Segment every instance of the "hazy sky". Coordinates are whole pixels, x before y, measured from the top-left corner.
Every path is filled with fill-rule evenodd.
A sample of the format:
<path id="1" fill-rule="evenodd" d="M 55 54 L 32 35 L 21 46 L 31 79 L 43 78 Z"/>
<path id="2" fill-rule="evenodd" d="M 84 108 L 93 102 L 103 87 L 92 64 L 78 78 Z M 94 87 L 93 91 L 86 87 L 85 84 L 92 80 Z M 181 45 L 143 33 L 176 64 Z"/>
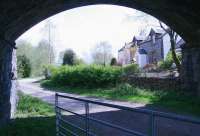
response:
<path id="1" fill-rule="evenodd" d="M 107 5 L 96 5 L 90 6 L 77 8 L 65 11 L 55 15 L 49 18 L 54 24 L 54 28 L 51 34 L 53 35 L 52 42 L 54 46 L 57 57 L 59 52 L 69 48 L 73 49 L 77 54 L 80 57 L 87 61 L 90 61 L 90 52 L 92 47 L 99 42 L 106 41 L 112 45 L 112 52 L 115 57 L 117 57 L 117 52 L 126 42 L 130 42 L 134 35 L 138 35 L 140 30 L 145 27 L 147 22 L 152 25 L 158 26 L 158 21 L 152 17 L 148 17 L 148 19 L 143 20 L 143 18 L 137 17 L 144 14 L 132 9 L 128 8 L 119 6 Z M 35 47 L 41 39 L 48 39 L 47 35 L 44 28 L 47 20 L 44 20 L 30 29 L 21 36 L 19 37 L 17 41 L 22 39 L 31 42 Z"/>

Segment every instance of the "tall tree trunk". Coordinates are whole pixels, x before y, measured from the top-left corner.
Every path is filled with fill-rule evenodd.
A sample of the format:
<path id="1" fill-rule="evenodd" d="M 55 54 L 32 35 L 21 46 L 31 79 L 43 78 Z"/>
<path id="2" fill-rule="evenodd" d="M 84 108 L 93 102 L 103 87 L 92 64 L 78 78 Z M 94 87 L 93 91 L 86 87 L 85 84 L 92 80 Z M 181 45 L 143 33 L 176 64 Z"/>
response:
<path id="1" fill-rule="evenodd" d="M 177 70 L 180 74 L 181 69 L 181 65 L 180 61 L 177 56 L 175 49 L 176 43 L 173 37 L 170 36 L 171 48 L 172 57 L 173 59 L 175 64 L 176 64 Z"/>

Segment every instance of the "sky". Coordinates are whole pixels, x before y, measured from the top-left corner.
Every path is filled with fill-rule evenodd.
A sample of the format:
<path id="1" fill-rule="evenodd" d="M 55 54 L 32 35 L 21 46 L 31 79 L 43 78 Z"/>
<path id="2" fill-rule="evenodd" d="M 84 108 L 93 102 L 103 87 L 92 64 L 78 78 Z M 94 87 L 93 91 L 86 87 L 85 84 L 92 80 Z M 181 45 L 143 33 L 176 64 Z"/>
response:
<path id="1" fill-rule="evenodd" d="M 124 46 L 125 42 L 131 42 L 134 35 L 139 35 L 139 32 L 148 25 L 149 26 L 159 26 L 158 20 L 153 17 L 146 14 L 130 8 L 118 6 L 110 5 L 95 5 L 91 6 L 76 8 L 59 13 L 37 24 L 27 31 L 17 39 L 16 43 L 21 40 L 25 40 L 29 42 L 34 46 L 37 46 L 39 41 L 43 39 L 48 39 L 47 30 L 46 32 L 45 25 L 49 19 L 52 23 L 53 27 L 51 30 L 51 43 L 54 47 L 57 60 L 60 52 L 70 48 L 74 50 L 79 57 L 84 59 L 88 64 L 91 60 L 91 51 L 94 46 L 100 42 L 107 41 L 112 47 L 112 53 L 114 57 L 117 57 L 117 53 L 120 48 Z"/>

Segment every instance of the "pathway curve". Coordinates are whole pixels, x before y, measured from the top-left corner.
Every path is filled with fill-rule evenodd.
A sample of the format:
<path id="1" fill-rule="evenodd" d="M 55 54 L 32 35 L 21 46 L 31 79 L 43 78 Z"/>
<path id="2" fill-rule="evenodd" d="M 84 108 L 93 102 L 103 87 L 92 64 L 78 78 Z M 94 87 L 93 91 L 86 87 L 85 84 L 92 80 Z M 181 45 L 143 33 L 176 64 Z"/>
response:
<path id="1" fill-rule="evenodd" d="M 147 134 L 149 129 L 148 124 L 149 126 L 149 117 L 143 114 L 136 113 L 132 113 L 127 111 L 122 111 L 111 108 L 106 107 L 104 106 L 90 105 L 90 110 L 91 116 L 95 117 L 95 118 L 103 120 L 131 129 Z M 195 125 L 171 120 L 158 117 L 156 119 L 157 132 L 156 132 L 158 136 L 200 136 L 200 125 Z M 45 89 L 41 87 L 40 86 L 37 82 L 40 79 L 24 79 L 19 81 L 19 88 L 23 93 L 39 98 L 44 101 L 46 102 L 54 105 L 55 99 L 55 94 L 56 90 L 54 91 Z M 88 99 L 96 101 L 108 103 L 120 105 L 133 108 L 145 108 L 152 109 L 152 107 L 146 107 L 146 105 L 137 103 L 117 101 L 108 100 L 100 98 L 89 97 L 83 96 L 67 93 L 60 93 L 60 94 L 81 98 Z M 130 135 L 122 133 L 118 130 L 114 130 L 110 128 L 101 126 L 96 124 L 93 123 L 95 122 L 91 122 L 92 125 L 90 126 L 95 126 L 95 128 L 91 127 L 91 131 L 92 130 L 102 136 L 128 136 Z M 59 105 L 73 111 L 81 114 L 84 113 L 84 104 L 80 102 L 72 100 L 66 99 L 62 99 L 58 100 L 60 101 Z M 78 122 L 83 122 L 73 117 L 75 116 L 70 116 L 69 120 L 70 119 L 74 119 L 73 122 L 77 121 Z M 154 110 L 161 110 L 158 108 L 154 108 Z"/>

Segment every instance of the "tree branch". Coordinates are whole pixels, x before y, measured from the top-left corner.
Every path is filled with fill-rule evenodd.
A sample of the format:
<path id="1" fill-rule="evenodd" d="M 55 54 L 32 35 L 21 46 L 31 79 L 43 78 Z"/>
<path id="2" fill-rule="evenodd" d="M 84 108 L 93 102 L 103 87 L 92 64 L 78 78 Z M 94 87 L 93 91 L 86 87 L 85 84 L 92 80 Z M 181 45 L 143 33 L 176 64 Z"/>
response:
<path id="1" fill-rule="evenodd" d="M 160 26 L 165 32 L 169 34 L 170 33 L 168 29 L 170 28 L 165 28 L 162 23 L 163 22 L 159 21 Z"/>

